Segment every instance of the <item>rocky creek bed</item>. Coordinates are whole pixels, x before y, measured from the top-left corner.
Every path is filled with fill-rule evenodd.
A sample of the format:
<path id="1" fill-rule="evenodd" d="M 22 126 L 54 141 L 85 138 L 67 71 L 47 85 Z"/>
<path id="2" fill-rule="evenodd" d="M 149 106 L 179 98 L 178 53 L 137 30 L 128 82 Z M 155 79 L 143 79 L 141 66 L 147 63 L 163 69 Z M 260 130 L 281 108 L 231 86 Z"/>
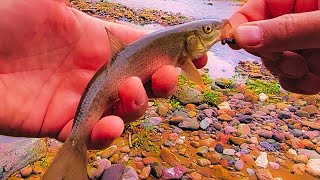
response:
<path id="1" fill-rule="evenodd" d="M 235 77 L 228 79 L 211 79 L 206 69 L 200 70 L 206 86 L 205 91 L 186 80 L 183 76 L 179 76 L 179 86 L 174 96 L 164 99 L 150 99 L 148 111 L 137 121 L 127 125 L 122 135 L 107 149 L 88 152 L 88 178 L 93 179 L 185 179 L 258 179 L 262 180 L 283 179 L 320 179 L 320 136 L 319 107 L 320 95 L 308 96 L 290 93 L 281 89 L 275 77 L 268 72 L 258 61 L 239 61 L 239 63 L 235 70 Z M 40 179 L 59 148 L 61 144 L 54 140 L 49 140 L 45 156 L 39 160 L 13 173 L 9 179 Z M 114 13 L 100 15 L 99 4 L 94 7 L 90 4 L 73 1 L 72 5 L 91 14 L 104 18 L 109 17 L 128 17 L 128 12 L 119 9 L 123 8 L 133 12 L 132 20 L 138 23 L 147 21 L 128 8 L 117 4 L 111 4 L 110 9 L 116 9 Z M 183 22 L 189 19 L 178 15 L 169 15 L 165 12 L 161 12 L 173 18 L 168 22 L 161 18 L 151 21 L 168 25 Z M 156 14 L 160 12 L 149 10 L 147 11 Z M 103 6 L 109 7 L 110 3 Z"/>

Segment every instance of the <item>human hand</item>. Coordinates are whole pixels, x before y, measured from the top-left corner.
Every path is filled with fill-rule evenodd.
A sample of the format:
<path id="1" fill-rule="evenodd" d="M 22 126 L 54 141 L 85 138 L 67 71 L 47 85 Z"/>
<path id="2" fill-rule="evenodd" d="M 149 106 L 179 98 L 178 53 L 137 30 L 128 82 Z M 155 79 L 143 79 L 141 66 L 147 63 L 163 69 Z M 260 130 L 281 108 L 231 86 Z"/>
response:
<path id="1" fill-rule="evenodd" d="M 1 99 L 0 110 L 0 134 L 15 136 L 40 137 L 53 137 L 63 142 L 70 133 L 75 112 L 82 93 L 89 81 L 95 73 L 111 56 L 110 44 L 105 31 L 106 26 L 117 38 L 126 43 L 132 42 L 146 33 L 121 25 L 103 21 L 92 17 L 69 7 L 65 6 L 64 0 L 42 0 L 19 1 L 3 0 L 0 3 L 0 95 Z M 124 122 L 130 122 L 143 115 L 147 107 L 147 94 L 140 79 L 136 77 L 131 77 L 123 84 L 119 91 L 120 101 L 113 107 L 116 113 L 112 115 L 106 110 L 105 116 L 95 126 L 91 135 L 89 148 L 101 148 L 105 147 L 122 133 L 124 126 Z M 152 88 L 155 95 L 162 97 L 169 95 L 175 90 L 178 73 L 174 66 L 164 66 L 152 75 Z M 206 57 L 198 60 L 196 64 L 203 66 L 206 61 Z"/>
<path id="2" fill-rule="evenodd" d="M 292 92 L 303 94 L 317 94 L 320 90 L 320 10 L 320 2 L 317 0 L 310 0 L 306 1 L 300 0 L 249 0 L 241 9 L 230 18 L 230 23 L 233 28 L 233 36 L 236 41 L 237 45 L 229 45 L 234 49 L 242 48 L 253 54 L 261 57 L 264 64 L 270 71 L 278 75 L 281 86 L 285 89 Z"/>

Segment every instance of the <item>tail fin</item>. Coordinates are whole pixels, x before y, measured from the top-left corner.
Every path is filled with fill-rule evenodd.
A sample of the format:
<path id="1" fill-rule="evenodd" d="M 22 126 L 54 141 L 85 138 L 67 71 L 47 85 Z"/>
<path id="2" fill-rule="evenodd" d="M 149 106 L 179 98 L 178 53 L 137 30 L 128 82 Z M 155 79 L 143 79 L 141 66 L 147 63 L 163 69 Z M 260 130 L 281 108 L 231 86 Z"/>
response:
<path id="1" fill-rule="evenodd" d="M 60 150 L 47 170 L 42 178 L 42 180 L 86 180 L 88 179 L 87 174 L 87 149 L 85 145 L 82 145 L 81 147 L 73 145 L 71 140 L 69 138 L 64 144 Z"/>

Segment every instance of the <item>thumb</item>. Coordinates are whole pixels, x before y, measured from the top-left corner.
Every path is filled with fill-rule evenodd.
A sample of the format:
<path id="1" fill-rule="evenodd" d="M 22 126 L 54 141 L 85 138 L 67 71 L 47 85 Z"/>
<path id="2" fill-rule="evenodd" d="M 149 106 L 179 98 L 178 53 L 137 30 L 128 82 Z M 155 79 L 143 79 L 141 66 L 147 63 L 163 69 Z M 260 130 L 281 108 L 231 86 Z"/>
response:
<path id="1" fill-rule="evenodd" d="M 238 45 L 242 48 L 252 52 L 258 51 L 281 52 L 287 50 L 293 50 L 313 48 L 320 48 L 320 11 L 309 12 L 296 14 L 289 14 L 285 15 L 272 19 L 252 22 L 243 24 L 236 29 L 234 33 L 234 37 Z"/>

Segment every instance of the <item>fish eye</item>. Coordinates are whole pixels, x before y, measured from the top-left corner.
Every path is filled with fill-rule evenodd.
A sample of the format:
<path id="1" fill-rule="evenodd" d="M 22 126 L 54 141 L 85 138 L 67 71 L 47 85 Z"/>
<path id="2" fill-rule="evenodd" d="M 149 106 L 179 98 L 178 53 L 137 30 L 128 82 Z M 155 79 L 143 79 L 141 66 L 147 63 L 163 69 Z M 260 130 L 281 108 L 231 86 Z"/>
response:
<path id="1" fill-rule="evenodd" d="M 212 27 L 210 26 L 204 26 L 203 29 L 203 31 L 207 34 L 211 33 L 212 31 Z"/>

